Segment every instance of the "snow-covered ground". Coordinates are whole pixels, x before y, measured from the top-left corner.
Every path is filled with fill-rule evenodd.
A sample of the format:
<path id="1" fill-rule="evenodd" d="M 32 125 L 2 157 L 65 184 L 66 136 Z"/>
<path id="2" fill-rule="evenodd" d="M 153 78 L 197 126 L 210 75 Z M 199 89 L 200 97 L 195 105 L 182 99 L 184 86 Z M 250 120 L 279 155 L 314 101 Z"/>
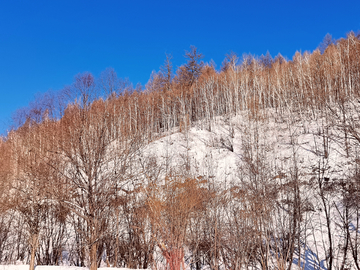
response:
<path id="1" fill-rule="evenodd" d="M 40 265 L 35 267 L 36 270 L 85 270 L 90 269 L 85 267 L 65 266 L 46 266 Z M 27 270 L 29 269 L 29 265 L 0 265 L 0 270 Z M 112 267 L 110 268 L 104 267 L 100 267 L 99 270 L 132 270 L 128 268 L 116 268 Z"/>

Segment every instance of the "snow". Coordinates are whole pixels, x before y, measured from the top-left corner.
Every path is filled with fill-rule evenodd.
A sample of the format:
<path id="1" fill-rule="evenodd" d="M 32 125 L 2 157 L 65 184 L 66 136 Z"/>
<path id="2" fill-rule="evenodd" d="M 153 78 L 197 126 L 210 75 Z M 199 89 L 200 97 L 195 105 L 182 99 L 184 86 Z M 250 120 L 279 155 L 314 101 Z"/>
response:
<path id="1" fill-rule="evenodd" d="M 34 268 L 37 270 L 85 270 L 90 269 L 85 267 L 67 266 L 49 266 L 39 265 Z M 0 265 L 0 270 L 29 270 L 29 265 Z M 100 270 L 131 270 L 133 269 L 125 268 L 103 267 L 101 267 L 97 269 Z"/>
<path id="2" fill-rule="evenodd" d="M 29 269 L 29 265 L 0 265 L 0 270 L 27 270 Z"/>
<path id="3" fill-rule="evenodd" d="M 243 115 L 234 117 L 228 120 L 220 117 L 211 124 L 211 130 L 202 129 L 201 123 L 197 123 L 187 132 L 176 132 L 151 143 L 146 148 L 145 152 L 150 156 L 156 156 L 159 164 L 164 164 L 168 158 L 173 166 L 190 162 L 191 166 L 191 174 L 204 176 L 225 187 L 230 183 L 237 183 L 244 164 L 245 146 L 252 147 L 253 151 L 259 151 L 271 169 L 272 176 L 276 176 L 275 168 L 278 168 L 278 173 L 283 173 L 289 177 L 295 169 L 295 161 L 300 181 L 308 181 L 311 186 L 315 185 L 318 177 L 329 179 L 329 183 L 333 183 L 342 178 L 347 177 L 354 167 L 355 154 L 358 149 L 356 145 L 352 146 L 352 153 L 348 156 L 345 150 L 343 142 L 337 136 L 337 130 L 320 111 L 317 119 L 307 118 L 300 118 L 300 116 L 278 116 L 273 112 L 267 112 L 273 115 L 265 119 L 255 122 Z M 301 267 L 326 269 L 325 258 L 329 243 L 324 212 L 317 190 L 305 185 L 302 189 L 303 194 L 307 194 L 307 199 L 314 210 L 306 213 L 306 217 L 309 221 L 307 229 L 309 235 L 301 262 Z M 338 214 L 333 208 L 331 211 L 332 219 L 333 244 L 336 256 L 341 250 L 336 250 L 343 240 L 335 223 Z M 341 199 L 334 196 L 328 199 L 336 203 Z M 298 254 L 294 259 L 293 264 L 298 265 Z M 261 147 L 256 149 L 256 143 Z M 335 258 L 334 266 L 338 263 Z"/>
<path id="4" fill-rule="evenodd" d="M 158 165 L 163 167 L 163 178 L 169 168 L 173 167 L 184 171 L 186 164 L 190 164 L 189 174 L 204 177 L 223 187 L 239 182 L 240 175 L 245 166 L 246 147 L 250 147 L 254 151 L 263 156 L 267 166 L 271 169 L 271 178 L 266 181 L 280 181 L 277 176 L 281 174 L 289 176 L 293 173 L 295 160 L 299 175 L 300 181 L 310 181 L 321 174 L 317 171 L 320 167 L 324 169 L 323 177 L 328 177 L 333 182 L 344 177 L 353 169 L 355 154 L 358 149 L 354 146 L 350 155 L 346 153 L 341 140 L 330 139 L 324 146 L 324 140 L 328 134 L 335 138 L 337 128 L 328 123 L 326 117 L 315 119 L 290 116 L 279 116 L 274 112 L 269 111 L 270 117 L 259 121 L 249 120 L 246 115 L 240 115 L 227 119 L 219 117 L 210 124 L 210 128 L 204 129 L 202 123 L 197 123 L 186 132 L 174 131 L 150 143 L 141 150 L 142 158 L 155 158 Z M 304 186 L 302 192 L 306 195 L 314 210 L 306 213 L 306 218 L 309 222 L 306 229 L 309 236 L 301 256 L 301 268 L 308 270 L 318 267 L 326 270 L 325 257 L 328 244 L 325 218 L 317 192 L 310 187 Z M 335 224 L 337 216 L 334 208 L 331 213 L 333 217 L 331 229 L 334 233 L 334 249 L 343 241 Z M 87 268 L 68 266 L 39 266 L 35 270 L 78 270 Z M 1 265 L 0 270 L 29 270 L 29 265 Z M 294 257 L 294 266 L 298 264 L 299 255 Z M 331 197 L 335 204 L 340 198 Z M 115 270 L 124 268 L 110 268 Z M 325 147 L 328 153 L 325 155 Z M 104 270 L 109 268 L 99 268 Z"/>

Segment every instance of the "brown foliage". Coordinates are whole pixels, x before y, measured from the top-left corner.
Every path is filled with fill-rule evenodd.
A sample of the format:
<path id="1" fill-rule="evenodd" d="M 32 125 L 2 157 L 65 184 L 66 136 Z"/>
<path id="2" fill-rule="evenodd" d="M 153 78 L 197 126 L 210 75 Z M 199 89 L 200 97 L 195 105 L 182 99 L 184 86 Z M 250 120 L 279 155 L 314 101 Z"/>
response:
<path id="1" fill-rule="evenodd" d="M 184 267 L 184 245 L 187 240 L 188 228 L 191 219 L 196 216 L 200 212 L 205 210 L 208 197 L 208 192 L 202 186 L 205 182 L 200 179 L 183 179 L 180 177 L 166 177 L 164 185 L 158 185 L 154 184 L 149 186 L 145 192 L 148 196 L 147 203 L 151 222 L 155 229 L 155 235 L 157 244 L 166 260 L 170 270 L 179 270 L 181 265 Z"/>

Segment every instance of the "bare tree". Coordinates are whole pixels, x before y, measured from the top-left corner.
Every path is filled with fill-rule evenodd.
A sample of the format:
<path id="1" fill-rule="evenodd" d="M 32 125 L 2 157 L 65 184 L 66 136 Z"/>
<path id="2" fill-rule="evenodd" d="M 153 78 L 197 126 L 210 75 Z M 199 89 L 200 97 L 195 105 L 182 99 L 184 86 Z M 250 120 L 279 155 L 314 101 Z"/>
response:
<path id="1" fill-rule="evenodd" d="M 18 129 L 16 133 L 11 134 L 9 140 L 12 149 L 13 175 L 14 178 L 12 187 L 14 192 L 13 208 L 21 214 L 25 222 L 28 234 L 31 252 L 30 259 L 30 270 L 35 268 L 35 257 L 39 247 L 39 239 L 46 222 L 49 212 L 49 206 L 57 204 L 54 198 L 54 191 L 60 191 L 56 188 L 58 180 L 58 176 L 51 167 L 47 166 L 49 155 L 48 149 L 51 149 L 52 143 L 48 136 L 48 130 L 50 123 L 48 122 L 40 124 L 29 119 L 25 125 Z"/>
<path id="2" fill-rule="evenodd" d="M 319 51 L 320 49 L 321 54 L 323 54 L 329 45 L 334 44 L 336 44 L 336 40 L 328 33 L 327 33 L 324 38 L 323 40 L 318 47 Z"/>
<path id="3" fill-rule="evenodd" d="M 0 213 L 4 213 L 9 207 L 8 198 L 7 193 L 8 193 L 10 189 L 12 171 L 11 173 L 11 151 L 10 144 L 5 142 L 2 137 L 0 139 L 0 192 Z"/>
<path id="4" fill-rule="evenodd" d="M 85 224 L 80 228 L 81 236 L 86 244 L 86 249 L 89 253 L 90 269 L 97 269 L 99 243 L 108 231 L 108 217 L 112 212 L 112 203 L 125 188 L 130 178 L 131 170 L 130 162 L 134 157 L 138 145 L 137 136 L 130 138 L 122 135 L 121 131 L 113 132 L 109 129 L 115 124 L 112 119 L 106 105 L 103 101 L 97 101 L 82 108 L 77 105 L 69 105 L 63 117 L 56 127 L 54 137 L 58 138 L 57 147 L 53 152 L 55 159 L 61 158 L 62 162 L 57 164 L 52 161 L 52 166 L 61 173 L 65 180 L 65 185 L 68 195 L 67 199 L 61 201 Z M 88 100 L 88 94 L 83 92 L 84 100 Z"/>
<path id="5" fill-rule="evenodd" d="M 117 76 L 117 74 L 113 68 L 107 68 L 101 73 L 99 78 L 97 87 L 100 87 L 99 92 L 102 92 L 108 98 L 112 98 L 117 97 L 120 95 L 125 91 L 131 91 L 133 86 L 132 85 L 128 78 L 122 79 Z"/>
<path id="6" fill-rule="evenodd" d="M 164 185 L 151 184 L 147 187 L 146 192 L 148 199 L 147 205 L 149 209 L 151 222 L 155 229 L 155 234 L 157 245 L 166 261 L 170 270 L 180 270 L 182 265 L 185 270 L 184 253 L 184 247 L 187 241 L 188 229 L 191 218 L 199 211 L 203 211 L 206 200 L 206 191 L 200 186 L 203 184 L 201 179 L 183 179 L 176 177 L 166 177 Z"/>
<path id="7" fill-rule="evenodd" d="M 202 67 L 203 69 L 204 64 L 201 60 L 204 56 L 200 53 L 199 53 L 197 48 L 195 46 L 191 46 L 190 51 L 186 51 L 185 56 L 188 59 L 186 64 L 182 66 L 178 69 L 178 73 L 176 79 L 180 84 L 186 87 L 191 87 L 201 75 Z"/>

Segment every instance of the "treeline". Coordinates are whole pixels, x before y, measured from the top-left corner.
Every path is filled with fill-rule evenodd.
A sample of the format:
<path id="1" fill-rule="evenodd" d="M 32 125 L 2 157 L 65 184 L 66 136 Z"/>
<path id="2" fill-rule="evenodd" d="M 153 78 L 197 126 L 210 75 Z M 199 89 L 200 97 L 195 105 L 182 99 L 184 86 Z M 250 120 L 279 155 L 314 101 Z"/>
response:
<path id="1" fill-rule="evenodd" d="M 248 55 L 241 60 L 234 54 L 227 55 L 219 72 L 212 65 L 201 62 L 202 56 L 194 46 L 186 53 L 187 63 L 173 72 L 170 55 L 159 72 L 153 73 L 144 90 L 132 87 L 128 81 L 119 79 L 113 70 L 108 69 L 96 80 L 91 73 L 77 74 L 72 85 L 58 92 L 40 97 L 26 109 L 18 112 L 18 127 L 0 140 L 0 210 L 0 259 L 2 264 L 28 262 L 32 270 L 35 264 L 56 265 L 64 263 L 96 269 L 102 261 L 112 266 L 125 266 L 131 268 L 153 268 L 166 267 L 173 270 L 184 269 L 186 264 L 197 270 L 207 265 L 212 269 L 272 268 L 291 269 L 294 259 L 302 267 L 310 245 L 318 250 L 312 259 L 319 268 L 325 262 L 327 269 L 353 267 L 360 270 L 359 206 L 360 185 L 357 165 L 360 134 L 358 130 L 360 75 L 360 37 L 351 32 L 346 38 L 338 40 L 326 39 L 321 50 L 295 54 L 291 62 L 279 55 L 273 59 L 269 54 L 258 58 Z M 219 140 L 219 145 L 234 153 L 235 132 L 240 133 L 242 162 L 237 168 L 237 177 L 225 185 L 211 174 L 195 174 L 190 156 L 182 155 L 182 160 L 173 165 L 170 156 L 162 160 L 155 156 L 148 156 L 144 150 L 148 144 L 170 133 L 181 132 L 188 141 L 189 130 L 194 126 L 213 132 L 217 119 L 239 116 L 243 116 L 245 128 L 240 125 L 230 125 L 227 137 Z M 290 134 L 291 158 L 280 164 L 274 163 L 262 127 L 272 117 L 287 128 L 285 132 Z M 315 120 L 318 124 L 313 147 L 314 165 L 309 172 L 301 167 L 301 160 L 297 151 L 299 131 L 292 128 L 299 123 L 310 123 Z M 335 147 L 353 164 L 336 179 L 327 175 L 330 170 L 328 161 Z M 215 169 L 210 163 L 208 170 Z"/>

